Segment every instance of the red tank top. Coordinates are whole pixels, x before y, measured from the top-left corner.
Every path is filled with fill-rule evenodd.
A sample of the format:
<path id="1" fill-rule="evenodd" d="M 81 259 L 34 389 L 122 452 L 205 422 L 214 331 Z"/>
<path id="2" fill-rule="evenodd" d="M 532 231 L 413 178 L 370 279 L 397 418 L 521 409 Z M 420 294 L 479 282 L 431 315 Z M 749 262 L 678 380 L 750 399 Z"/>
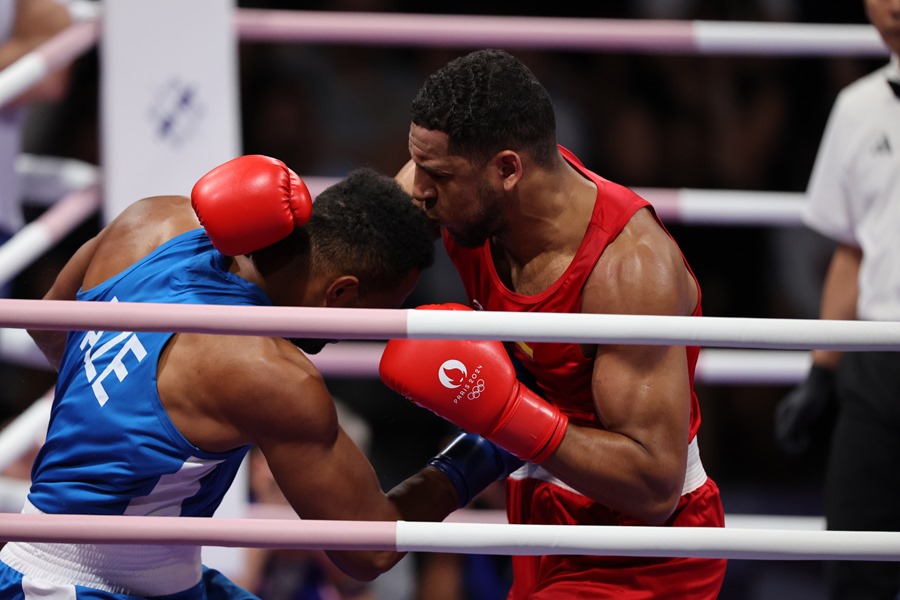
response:
<path id="1" fill-rule="evenodd" d="M 559 147 L 563 157 L 584 176 L 596 184 L 598 192 L 590 223 L 573 260 L 560 278 L 540 294 L 528 296 L 517 293 L 504 285 L 497 274 L 491 253 L 490 240 L 478 249 L 469 249 L 456 245 L 445 230 L 444 243 L 449 255 L 461 276 L 470 304 L 476 309 L 490 311 L 580 313 L 584 285 L 604 250 L 617 236 L 637 210 L 652 205 L 627 188 L 609 181 L 590 171 L 567 149 Z M 574 423 L 602 427 L 594 407 L 591 384 L 593 359 L 584 357 L 579 344 L 532 342 L 526 339 L 511 346 L 513 354 L 534 377 L 542 395 L 568 416 Z M 690 440 L 696 435 L 700 422 L 699 403 L 693 388 L 694 373 L 699 351 L 699 347 L 689 347 L 687 351 L 691 388 L 691 411 Z M 698 284 L 698 300 L 694 316 L 702 315 Z"/>

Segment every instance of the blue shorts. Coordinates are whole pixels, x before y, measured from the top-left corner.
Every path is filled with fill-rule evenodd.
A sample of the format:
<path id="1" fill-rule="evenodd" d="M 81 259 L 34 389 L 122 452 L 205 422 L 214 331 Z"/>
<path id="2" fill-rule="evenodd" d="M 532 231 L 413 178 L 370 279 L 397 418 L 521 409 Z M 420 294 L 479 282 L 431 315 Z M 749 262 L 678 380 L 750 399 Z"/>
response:
<path id="1" fill-rule="evenodd" d="M 23 587 L 23 575 L 0 561 L 0 600 L 144 600 L 141 596 L 111 593 L 93 588 L 75 585 L 60 585 L 43 582 L 25 581 Z M 156 600 L 260 600 L 256 596 L 239 587 L 218 571 L 204 567 L 201 581 L 191 588 L 174 594 L 152 597 Z"/>

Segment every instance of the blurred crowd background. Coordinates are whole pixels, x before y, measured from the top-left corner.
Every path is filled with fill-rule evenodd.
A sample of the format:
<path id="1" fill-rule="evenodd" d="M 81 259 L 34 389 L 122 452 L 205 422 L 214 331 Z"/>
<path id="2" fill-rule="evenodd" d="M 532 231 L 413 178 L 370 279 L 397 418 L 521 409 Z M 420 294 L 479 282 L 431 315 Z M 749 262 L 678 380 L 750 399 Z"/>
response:
<path id="1" fill-rule="evenodd" d="M 558 113 L 559 140 L 601 175 L 627 186 L 803 192 L 832 102 L 842 86 L 885 63 L 886 58 L 689 55 L 630 52 L 552 52 L 509 48 L 532 68 L 554 97 Z M 343 45 L 241 43 L 239 56 L 243 151 L 279 157 L 302 176 L 340 176 L 359 165 L 394 174 L 407 158 L 408 109 L 413 96 L 428 73 L 470 48 L 402 48 Z M 669 227 L 701 282 L 705 315 L 727 317 L 816 318 L 821 283 L 831 248 L 828 243 L 800 227 L 673 226 Z M 706 469 L 720 484 L 727 513 L 819 515 L 826 440 L 823 434 L 802 457 L 780 454 L 773 441 L 773 409 L 789 387 L 698 385 L 703 421 L 699 441 Z M 580 3 L 577 10 L 565 3 L 436 2 L 420 3 L 407 0 L 321 0 L 304 3 L 303 10 L 335 10 L 541 16 L 831 23 L 866 23 L 862 2 L 817 2 L 810 0 L 644 0 Z M 371 458 L 386 488 L 419 467 L 452 432 L 446 424 L 388 391 L 378 380 L 333 378 L 332 392 L 368 425 Z M 70 89 L 63 101 L 31 107 L 23 149 L 30 153 L 74 158 L 98 165 L 98 53 L 95 49 L 77 60 Z M 732 561 L 722 598 L 821 598 L 819 563 L 815 562 Z M 66 258 L 100 226 L 97 219 L 88 221 L 16 279 L 13 296 L 39 299 Z M 0 417 L 11 419 L 54 384 L 51 372 L 0 364 Z M 407 304 L 465 300 L 455 273 L 442 256 Z M 296 9 L 296 3 L 285 0 L 239 0 L 240 8 Z M 26 205 L 28 218 L 34 218 L 44 208 Z"/>

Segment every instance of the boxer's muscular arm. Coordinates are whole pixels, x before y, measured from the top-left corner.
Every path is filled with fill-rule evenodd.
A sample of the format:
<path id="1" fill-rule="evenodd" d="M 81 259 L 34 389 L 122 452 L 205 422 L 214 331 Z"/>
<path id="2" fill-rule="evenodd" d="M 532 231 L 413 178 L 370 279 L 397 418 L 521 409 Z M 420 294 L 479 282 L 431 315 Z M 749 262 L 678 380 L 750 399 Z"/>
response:
<path id="1" fill-rule="evenodd" d="M 862 252 L 860 248 L 840 243 L 836 248 L 829 265 L 824 285 L 820 306 L 820 319 L 849 320 L 857 320 L 858 278 L 862 258 Z M 827 350 L 814 350 L 812 353 L 813 363 L 833 369 L 837 367 L 842 355 L 841 351 Z"/>
<path id="2" fill-rule="evenodd" d="M 167 357 L 160 380 L 160 394 L 173 421 L 191 442 L 207 451 L 220 452 L 249 442 L 260 446 L 275 479 L 298 516 L 307 519 L 387 521 L 441 520 L 458 507 L 450 482 L 434 468 L 425 469 L 385 494 L 370 462 L 339 425 L 333 401 L 322 378 L 304 354 L 284 340 L 235 336 L 181 336 Z M 403 557 L 399 552 L 329 552 L 330 558 L 344 571 L 356 579 L 369 580 L 388 569 Z M 204 385 L 203 389 L 184 387 L 185 376 Z M 179 370 L 187 363 L 196 376 Z M 201 353 L 203 361 L 189 359 Z"/>
<path id="3" fill-rule="evenodd" d="M 544 464 L 547 469 L 583 493 L 615 509 L 653 523 L 665 522 L 678 503 L 684 479 L 690 419 L 690 392 L 686 352 L 682 347 L 624 345 L 604 345 L 597 348 L 593 378 L 593 393 L 596 410 L 608 431 L 570 426 L 562 445 Z M 646 210 L 640 210 L 600 259 L 586 286 L 582 309 L 584 313 L 690 315 L 698 302 L 695 283 L 685 267 L 677 247 Z"/>
<path id="4" fill-rule="evenodd" d="M 194 186 L 190 198 L 182 196 L 161 196 L 142 199 L 127 207 L 96 237 L 85 244 L 64 267 L 44 298 L 50 300 L 74 300 L 79 289 L 93 287 L 125 269 L 171 238 L 200 226 L 203 221 L 213 245 L 228 256 L 254 251 L 273 243 L 286 236 L 295 226 L 303 224 L 309 219 L 312 201 L 305 183 L 280 160 L 261 155 L 244 155 L 223 163 L 202 176 Z M 66 332 L 31 330 L 30 334 L 52 365 L 58 369 L 66 339 Z"/>
<path id="5" fill-rule="evenodd" d="M 280 487 L 300 518 L 313 519 L 381 521 L 441 521 L 457 508 L 450 484 L 436 469 L 431 468 L 421 471 L 386 494 L 382 490 L 374 469 L 362 451 L 338 425 L 332 401 L 323 383 L 314 377 L 290 400 L 296 405 L 290 418 L 277 420 L 282 427 L 268 429 L 260 440 L 260 446 Z M 343 571 L 358 580 L 370 580 L 389 569 L 401 559 L 404 554 L 393 552 L 348 552 L 328 551 L 329 558 Z"/>
<path id="6" fill-rule="evenodd" d="M 106 227 L 80 247 L 64 266 L 42 299 L 49 300 L 75 300 L 77 292 L 82 288 L 89 289 L 123 270 L 168 239 L 179 233 L 199 226 L 186 197 L 167 196 L 142 199 L 129 206 Z M 66 332 L 50 330 L 28 330 L 30 335 L 52 366 L 58 369 L 66 339 Z"/>
<path id="7" fill-rule="evenodd" d="M 104 231 L 100 233 L 81 246 L 65 265 L 43 298 L 49 300 L 74 300 L 77 292 L 80 288 L 86 271 L 102 239 Z M 29 334 L 53 368 L 58 371 L 67 336 L 67 331 L 27 329 Z"/>

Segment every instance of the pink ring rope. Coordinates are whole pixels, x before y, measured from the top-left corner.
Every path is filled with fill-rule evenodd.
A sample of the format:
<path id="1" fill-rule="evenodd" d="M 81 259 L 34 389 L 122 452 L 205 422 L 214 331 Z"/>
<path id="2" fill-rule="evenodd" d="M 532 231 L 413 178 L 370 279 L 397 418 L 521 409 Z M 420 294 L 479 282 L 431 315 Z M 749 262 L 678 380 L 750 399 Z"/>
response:
<path id="1" fill-rule="evenodd" d="M 764 560 L 838 560 L 863 558 L 875 561 L 900 561 L 900 533 L 762 529 L 626 527 L 562 525 L 525 525 L 447 522 L 442 523 L 333 521 L 265 519 L 67 515 L 0 514 L 0 540 L 15 541 L 108 544 L 150 544 L 343 550 L 387 550 L 409 552 L 443 552 L 514 555 L 592 554 L 597 555 L 698 557 Z"/>
<path id="2" fill-rule="evenodd" d="M 489 311 L 452 311 L 302 307 L 266 307 L 113 302 L 94 302 L 0 299 L 0 327 L 65 330 L 164 331 L 336 339 L 466 339 L 582 343 L 612 343 L 777 349 L 829 349 L 851 351 L 900 350 L 900 322 L 831 321 L 827 320 L 542 313 L 512 313 Z"/>
<path id="3" fill-rule="evenodd" d="M 71 231 L 100 209 L 101 201 L 99 191 L 96 186 L 91 186 L 86 189 L 70 193 L 54 204 L 37 218 L 20 229 L 13 237 L 0 247 L 0 285 L 10 281 L 37 258 L 61 240 Z"/>
<path id="4" fill-rule="evenodd" d="M 239 9 L 237 13 L 237 25 L 240 38 L 245 41 L 343 43 L 445 47 L 460 46 L 524 47 L 531 49 L 566 50 L 607 50 L 640 52 L 695 54 L 834 55 L 886 56 L 888 51 L 872 27 L 865 25 L 840 25 L 734 22 L 495 16 L 403 14 Z"/>
<path id="5" fill-rule="evenodd" d="M 349 43 L 373 45 L 449 47 L 454 46 L 470 47 L 483 45 L 568 50 L 605 50 L 662 53 L 703 54 L 828 55 L 887 56 L 889 52 L 872 27 L 865 25 L 843 25 L 663 20 L 639 20 L 413 14 L 237 9 L 235 20 L 240 40 L 262 42 Z M 82 20 L 17 61 L 0 74 L 0 107 L 62 64 L 81 55 L 97 43 L 101 10 L 97 7 L 80 9 L 81 2 L 72 9 L 73 16 Z"/>

